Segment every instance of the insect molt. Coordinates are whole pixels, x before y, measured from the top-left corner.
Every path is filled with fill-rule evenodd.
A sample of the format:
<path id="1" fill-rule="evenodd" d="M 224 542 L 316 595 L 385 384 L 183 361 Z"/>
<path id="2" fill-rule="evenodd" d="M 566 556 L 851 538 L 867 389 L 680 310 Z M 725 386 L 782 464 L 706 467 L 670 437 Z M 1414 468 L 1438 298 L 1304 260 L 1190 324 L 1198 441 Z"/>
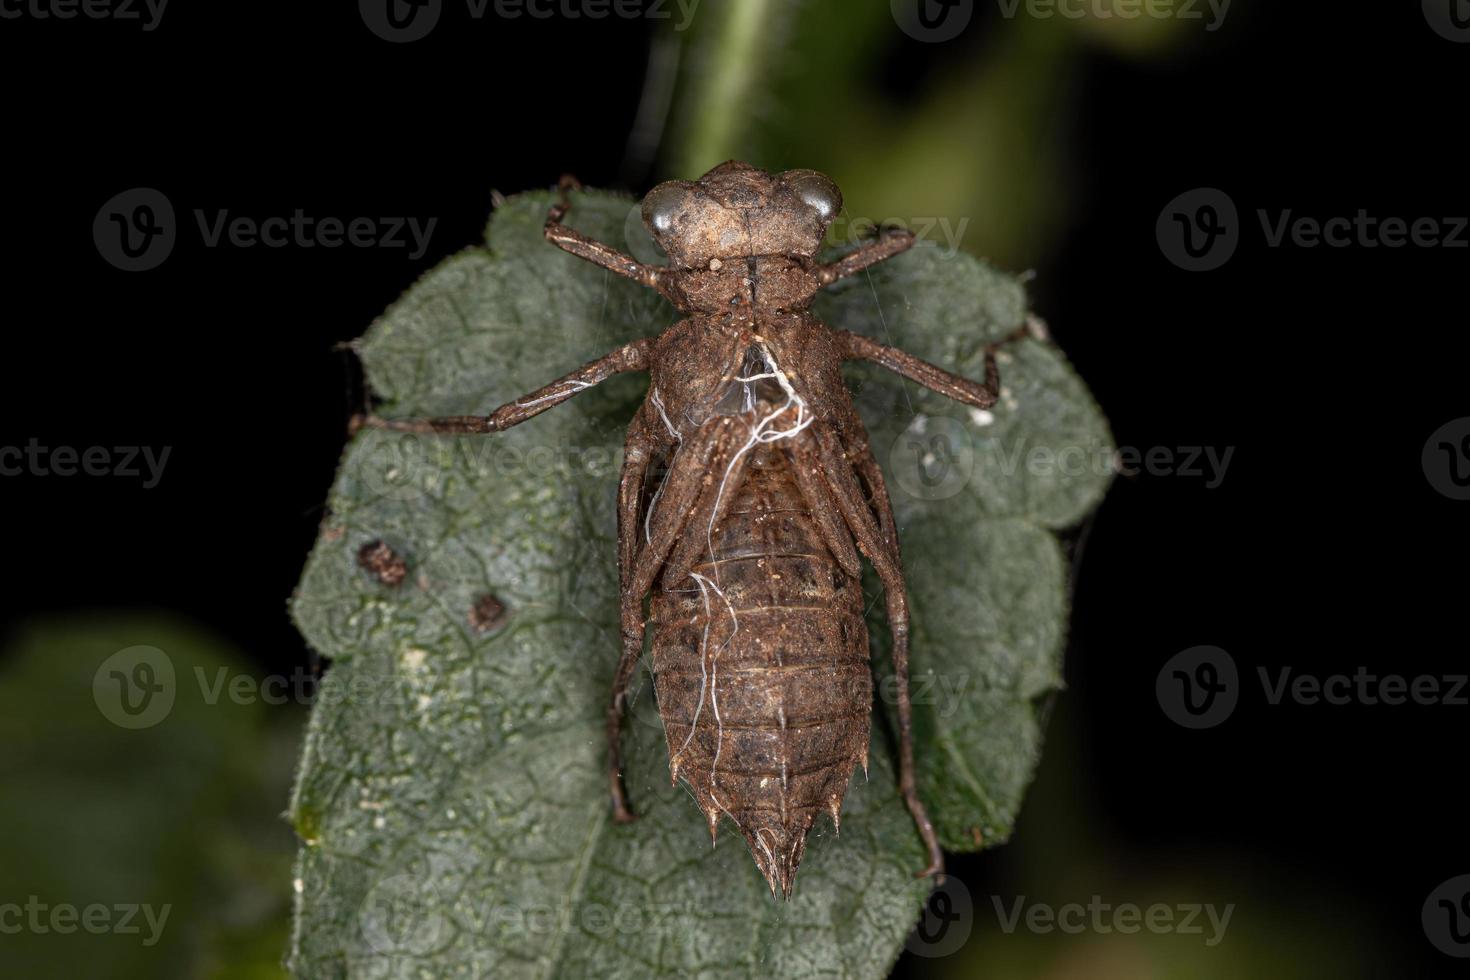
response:
<path id="1" fill-rule="evenodd" d="M 873 694 L 859 555 L 871 562 L 884 588 L 896 687 L 899 789 L 928 853 L 921 876 L 943 874 L 943 853 L 915 785 L 908 676 L 908 603 L 894 518 L 885 482 L 840 371 L 845 360 L 865 359 L 969 406 L 990 408 L 1000 388 L 993 346 L 987 349 L 984 383 L 968 380 L 892 347 L 824 324 L 807 309 L 817 290 L 912 247 L 913 235 L 892 230 L 828 264 L 815 259 L 842 200 L 834 181 L 811 169 L 773 174 L 730 160 L 697 180 L 658 184 L 642 201 L 642 218 L 670 261 L 666 267 L 644 264 L 565 225 L 567 198 L 549 210 L 544 237 L 555 246 L 662 293 L 683 317 L 657 336 L 640 339 L 484 416 L 396 420 L 362 417 L 355 424 L 418 433 L 495 433 L 523 422 L 618 373 L 647 371 L 652 382 L 627 431 L 617 502 L 622 646 L 606 716 L 609 790 L 615 820 L 634 819 L 621 780 L 620 735 L 628 686 L 651 626 L 655 691 L 666 734 L 672 779 L 686 781 L 715 835 L 722 815 L 737 825 L 772 892 L 789 897 L 813 821 L 825 811 L 836 825 L 851 774 L 867 762 Z M 644 484 L 656 464 L 667 473 L 651 496 Z"/>

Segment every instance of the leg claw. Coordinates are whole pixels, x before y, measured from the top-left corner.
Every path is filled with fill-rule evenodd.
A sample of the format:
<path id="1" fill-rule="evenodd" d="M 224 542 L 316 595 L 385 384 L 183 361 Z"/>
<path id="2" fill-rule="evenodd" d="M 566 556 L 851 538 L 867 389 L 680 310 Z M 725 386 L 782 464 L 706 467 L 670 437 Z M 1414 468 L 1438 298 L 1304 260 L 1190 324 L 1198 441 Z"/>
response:
<path id="1" fill-rule="evenodd" d="M 915 874 L 915 878 L 919 878 L 934 877 L 936 886 L 944 884 L 945 878 L 945 868 L 942 858 L 932 860 L 928 866 Z"/>

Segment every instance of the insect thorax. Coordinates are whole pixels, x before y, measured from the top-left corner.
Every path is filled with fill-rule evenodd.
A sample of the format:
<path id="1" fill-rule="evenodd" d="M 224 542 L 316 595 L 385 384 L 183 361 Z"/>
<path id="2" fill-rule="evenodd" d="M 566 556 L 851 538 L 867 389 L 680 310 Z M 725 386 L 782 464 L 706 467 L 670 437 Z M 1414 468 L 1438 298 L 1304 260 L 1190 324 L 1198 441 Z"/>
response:
<path id="1" fill-rule="evenodd" d="M 685 312 L 723 312 L 745 307 L 763 311 L 803 311 L 810 303 L 820 284 L 808 262 L 798 257 L 774 254 L 770 256 L 744 256 L 712 259 L 706 267 L 668 270 L 660 278 L 660 288 L 675 306 Z"/>

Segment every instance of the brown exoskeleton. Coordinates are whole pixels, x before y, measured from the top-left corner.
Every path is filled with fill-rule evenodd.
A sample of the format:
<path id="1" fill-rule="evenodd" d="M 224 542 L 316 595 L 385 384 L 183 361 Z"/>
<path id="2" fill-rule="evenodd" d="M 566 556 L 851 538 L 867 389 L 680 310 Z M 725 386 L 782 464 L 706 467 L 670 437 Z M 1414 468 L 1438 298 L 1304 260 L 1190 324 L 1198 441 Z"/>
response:
<path id="1" fill-rule="evenodd" d="M 663 293 L 684 317 L 661 334 L 633 342 L 488 415 L 419 420 L 362 419 L 363 424 L 412 432 L 485 433 L 507 430 L 619 372 L 650 371 L 651 388 L 629 427 L 617 502 L 622 645 L 606 721 L 613 816 L 621 822 L 633 819 L 622 787 L 619 739 L 625 694 L 651 624 L 655 690 L 666 733 L 672 778 L 686 780 L 715 834 L 721 813 L 738 825 L 771 889 L 789 897 L 808 833 L 819 811 L 836 821 L 851 773 L 867 761 L 872 692 L 859 553 L 873 565 L 885 590 L 897 692 L 899 788 L 928 851 L 925 875 L 943 872 L 941 848 L 915 788 L 908 681 L 908 609 L 898 541 L 884 480 L 840 372 L 843 361 L 864 358 L 965 404 L 987 409 L 996 401 L 999 381 L 993 351 L 987 351 L 985 383 L 973 382 L 873 340 L 827 326 L 807 310 L 818 289 L 910 248 L 913 235 L 892 231 L 827 265 L 814 258 L 842 201 L 832 180 L 810 169 L 771 174 L 731 160 L 693 182 L 671 181 L 655 187 L 642 202 L 643 219 L 670 260 L 666 267 L 646 265 L 565 226 L 566 201 L 550 209 L 544 232 L 551 244 Z M 667 463 L 666 478 L 645 504 L 645 478 L 654 463 Z M 642 601 L 651 590 L 650 618 L 645 625 Z"/>

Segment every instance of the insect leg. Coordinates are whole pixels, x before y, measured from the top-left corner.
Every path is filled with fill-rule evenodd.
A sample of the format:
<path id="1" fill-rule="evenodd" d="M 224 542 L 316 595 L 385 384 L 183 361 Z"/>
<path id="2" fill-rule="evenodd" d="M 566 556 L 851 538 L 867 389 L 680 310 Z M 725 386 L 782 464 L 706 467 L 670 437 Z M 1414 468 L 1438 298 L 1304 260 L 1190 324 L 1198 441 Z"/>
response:
<path id="1" fill-rule="evenodd" d="M 837 331 L 839 341 L 845 345 L 848 359 L 864 359 L 878 364 L 925 387 L 962 403 L 984 409 L 991 407 L 998 399 L 1000 380 L 994 352 L 1001 346 L 1030 334 L 1030 327 L 1022 327 L 999 341 L 988 345 L 985 352 L 986 381 L 981 384 L 948 371 L 901 350 L 848 331 Z"/>
<path id="2" fill-rule="evenodd" d="M 543 233 L 547 241 L 570 253 L 646 286 L 654 287 L 658 285 L 659 267 L 646 265 L 611 247 L 591 239 L 563 224 L 562 220 L 570 209 L 569 191 L 581 188 L 574 178 L 563 177 L 561 184 L 562 201 L 549 209 Z"/>
<path id="3" fill-rule="evenodd" d="M 692 438 L 687 438 L 671 461 L 657 509 L 645 518 L 648 523 L 646 542 L 635 559 L 631 590 L 640 597 L 649 591 L 678 539 L 691 527 L 701 492 L 715 481 L 710 471 L 716 467 L 721 474 L 729 464 L 737 438 L 743 435 L 735 417 L 723 416 L 706 423 Z"/>
<path id="4" fill-rule="evenodd" d="M 690 509 L 703 485 L 703 475 L 733 439 L 733 427 L 727 422 L 707 426 L 684 441 L 671 463 L 657 513 L 644 518 L 658 525 L 647 532 L 646 546 L 639 550 L 639 510 L 643 477 L 651 461 L 650 451 L 660 448 L 650 434 L 652 430 L 641 413 L 629 433 L 627 454 L 619 490 L 619 558 L 622 634 L 622 652 L 615 672 L 612 696 L 607 713 L 606 726 L 609 749 L 609 781 L 615 820 L 623 823 L 633 819 L 621 780 L 620 732 L 628 685 L 642 650 L 644 634 L 642 604 L 668 553 L 688 523 Z"/>
<path id="5" fill-rule="evenodd" d="M 642 613 L 642 594 L 631 590 L 639 531 L 639 509 L 644 481 L 654 453 L 661 447 L 641 411 L 635 418 L 625 440 L 625 455 L 618 493 L 618 553 L 622 649 L 613 680 L 611 697 L 606 716 L 606 733 L 608 745 L 608 776 L 614 819 L 622 824 L 635 818 L 628 806 L 621 775 L 622 767 L 620 735 L 627 688 L 642 651 L 645 631 Z"/>
<path id="6" fill-rule="evenodd" d="M 785 449 L 798 490 L 807 504 L 819 532 L 840 568 L 851 578 L 860 581 L 862 576 L 861 563 L 849 530 L 823 477 L 818 448 L 810 431 L 802 432 L 793 445 Z"/>
<path id="7" fill-rule="evenodd" d="M 909 617 L 906 588 L 896 539 L 886 540 L 878 519 L 866 500 L 853 468 L 832 430 L 824 428 L 817 435 L 823 474 L 860 550 L 869 558 L 883 585 L 891 634 L 899 733 L 899 788 L 928 852 L 929 864 L 917 876 L 944 875 L 943 857 L 934 828 L 917 793 L 914 771 L 912 736 L 912 708 L 909 691 L 908 656 Z M 888 509 L 886 489 L 878 506 L 880 515 Z"/>
<path id="8" fill-rule="evenodd" d="M 415 433 L 490 433 L 502 431 L 525 421 L 616 374 L 647 369 L 652 338 L 640 338 L 529 394 L 501 406 L 487 416 L 456 416 L 426 419 L 387 420 L 373 415 L 355 416 L 350 423 L 350 431 L 354 432 L 363 427 Z"/>
<path id="9" fill-rule="evenodd" d="M 821 266 L 817 271 L 818 279 L 824 286 L 851 275 L 909 249 L 915 243 L 915 236 L 907 230 L 894 230 L 883 233 L 879 238 L 856 249 L 834 262 Z"/>
<path id="10" fill-rule="evenodd" d="M 713 535 L 717 524 L 723 519 L 743 480 L 750 452 L 755 443 L 748 441 L 742 446 L 732 441 L 714 454 L 710 462 L 710 474 L 713 478 L 702 489 L 690 511 L 684 531 L 666 561 L 666 583 L 681 582 L 704 553 L 713 562 Z M 730 429 L 737 429 L 739 424 L 731 424 Z"/>
<path id="11" fill-rule="evenodd" d="M 901 553 L 893 511 L 882 472 L 866 440 L 866 431 L 858 428 L 864 439 L 860 444 L 849 444 L 846 454 L 856 471 L 866 491 L 871 508 L 877 517 L 882 539 L 896 557 Z M 852 416 L 861 425 L 855 411 Z"/>

